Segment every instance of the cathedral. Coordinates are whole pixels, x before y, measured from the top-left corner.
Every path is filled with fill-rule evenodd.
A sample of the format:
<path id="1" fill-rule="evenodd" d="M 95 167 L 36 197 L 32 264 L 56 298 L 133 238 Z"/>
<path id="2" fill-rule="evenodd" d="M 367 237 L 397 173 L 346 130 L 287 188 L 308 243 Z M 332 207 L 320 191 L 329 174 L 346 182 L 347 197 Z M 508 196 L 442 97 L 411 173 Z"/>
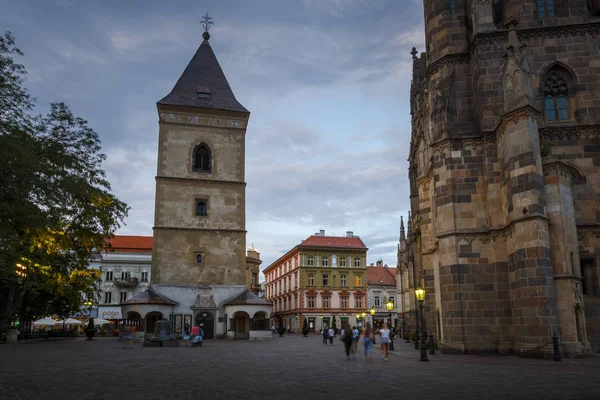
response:
<path id="1" fill-rule="evenodd" d="M 426 48 L 421 54 L 413 48 L 413 74 L 410 96 L 412 127 L 409 159 L 410 213 L 405 227 L 402 220 L 398 250 L 397 290 L 399 302 L 399 324 L 407 333 L 421 330 L 419 310 L 414 291 L 418 286 L 425 289 L 423 330 L 433 333 L 442 345 L 441 350 L 452 348 L 468 353 L 525 354 L 542 357 L 552 352 L 551 337 L 557 334 L 563 354 L 574 358 L 600 349 L 600 0 L 424 0 Z"/>
<path id="2" fill-rule="evenodd" d="M 147 334 L 152 333 L 156 321 L 169 318 L 175 336 L 181 335 L 185 326 L 202 324 L 206 338 L 223 337 L 242 339 L 259 339 L 272 337 L 268 325 L 272 306 L 258 297 L 258 270 L 260 263 L 259 253 L 254 249 L 246 252 L 245 208 L 246 194 L 245 169 L 245 138 L 250 112 L 237 101 L 209 43 L 210 18 L 206 15 L 204 20 L 205 26 L 203 41 L 170 93 L 157 103 L 159 120 L 158 163 L 156 181 L 155 213 L 150 284 L 148 290 L 121 303 L 122 313 L 128 321 L 139 321 Z"/>

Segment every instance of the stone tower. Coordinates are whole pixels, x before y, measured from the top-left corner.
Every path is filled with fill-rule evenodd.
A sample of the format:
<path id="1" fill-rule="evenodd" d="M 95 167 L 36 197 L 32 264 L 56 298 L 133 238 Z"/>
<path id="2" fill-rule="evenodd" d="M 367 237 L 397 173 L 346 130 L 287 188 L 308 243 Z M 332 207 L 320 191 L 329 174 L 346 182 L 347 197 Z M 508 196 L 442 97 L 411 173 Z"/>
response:
<path id="1" fill-rule="evenodd" d="M 600 48 L 597 36 L 600 31 L 600 8 L 597 1 L 477 0 L 424 0 L 427 51 L 420 54 L 413 48 L 413 80 L 411 90 L 412 133 L 409 170 L 411 207 L 410 230 L 399 249 L 400 266 L 401 280 L 426 288 L 425 312 L 426 329 L 437 334 L 443 343 L 470 352 L 527 352 L 548 343 L 554 332 L 560 336 L 564 352 L 573 356 L 600 345 L 600 208 L 598 204 L 600 169 Z M 413 303 L 409 303 L 400 315 L 412 322 Z M 403 296 L 415 297 L 411 284 L 399 288 Z M 550 353 L 550 345 L 533 352 Z"/>
<path id="2" fill-rule="evenodd" d="M 152 269 L 152 283 L 160 285 L 184 284 L 231 285 L 246 285 L 245 176 L 245 132 L 250 113 L 236 99 L 209 43 L 209 34 L 205 31 L 204 40 L 170 93 L 157 103 L 159 118 L 159 134 Z"/>

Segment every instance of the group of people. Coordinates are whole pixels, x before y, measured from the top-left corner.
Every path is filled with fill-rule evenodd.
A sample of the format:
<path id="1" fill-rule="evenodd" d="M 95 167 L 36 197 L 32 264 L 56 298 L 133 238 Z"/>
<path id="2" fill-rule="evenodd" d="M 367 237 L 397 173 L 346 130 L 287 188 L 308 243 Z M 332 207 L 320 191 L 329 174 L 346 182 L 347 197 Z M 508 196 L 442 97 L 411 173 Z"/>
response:
<path id="1" fill-rule="evenodd" d="M 186 324 L 184 328 L 184 332 L 183 339 L 185 343 L 185 347 L 188 347 L 191 342 L 191 347 L 203 346 L 202 345 L 204 333 L 203 328 L 203 323 L 194 326 L 190 331 L 190 326 Z"/>
<path id="2" fill-rule="evenodd" d="M 388 360 L 389 352 L 389 347 L 392 334 L 385 323 L 376 333 L 371 327 L 369 323 L 367 323 L 361 333 L 354 325 L 351 329 L 347 323 L 343 328 L 340 340 L 344 343 L 344 347 L 346 356 L 346 360 L 350 360 L 350 353 L 356 354 L 358 347 L 358 343 L 362 335 L 363 341 L 364 359 L 372 360 L 373 349 L 373 345 L 375 342 L 375 335 L 378 334 L 382 338 L 380 342 L 384 360 Z M 328 329 L 327 334 L 332 345 L 334 333 L 333 329 Z M 324 334 L 324 344 L 326 344 L 325 333 Z"/>

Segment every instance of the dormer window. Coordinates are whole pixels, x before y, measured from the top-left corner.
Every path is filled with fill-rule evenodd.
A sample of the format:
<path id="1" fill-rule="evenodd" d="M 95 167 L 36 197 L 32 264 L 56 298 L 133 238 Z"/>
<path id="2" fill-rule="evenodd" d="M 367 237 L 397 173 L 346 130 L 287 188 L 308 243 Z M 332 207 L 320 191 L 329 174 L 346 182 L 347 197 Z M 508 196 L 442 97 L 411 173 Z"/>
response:
<path id="1" fill-rule="evenodd" d="M 211 92 L 210 87 L 200 86 L 198 86 L 197 93 L 197 97 L 199 98 L 203 98 L 210 99 L 211 95 Z"/>

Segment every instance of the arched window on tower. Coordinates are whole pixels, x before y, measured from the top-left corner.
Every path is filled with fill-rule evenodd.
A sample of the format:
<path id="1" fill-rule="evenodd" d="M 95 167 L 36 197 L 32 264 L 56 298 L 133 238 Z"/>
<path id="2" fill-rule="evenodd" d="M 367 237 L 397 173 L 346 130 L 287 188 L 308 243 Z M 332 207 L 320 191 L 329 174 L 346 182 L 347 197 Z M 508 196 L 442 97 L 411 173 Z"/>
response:
<path id="1" fill-rule="evenodd" d="M 209 147 L 203 142 L 194 149 L 193 160 L 193 170 L 200 172 L 206 172 L 210 173 L 212 168 L 212 160 L 211 151 Z"/>
<path id="2" fill-rule="evenodd" d="M 549 17 L 554 17 L 555 15 L 554 0 L 537 0 L 537 5 L 538 15 L 540 18 Z"/>
<path id="3" fill-rule="evenodd" d="M 574 106 L 575 99 L 574 92 L 574 82 L 570 73 L 563 67 L 559 66 L 555 66 L 547 72 L 543 81 L 543 90 L 545 117 L 547 122 L 557 122 L 570 120 Z"/>

